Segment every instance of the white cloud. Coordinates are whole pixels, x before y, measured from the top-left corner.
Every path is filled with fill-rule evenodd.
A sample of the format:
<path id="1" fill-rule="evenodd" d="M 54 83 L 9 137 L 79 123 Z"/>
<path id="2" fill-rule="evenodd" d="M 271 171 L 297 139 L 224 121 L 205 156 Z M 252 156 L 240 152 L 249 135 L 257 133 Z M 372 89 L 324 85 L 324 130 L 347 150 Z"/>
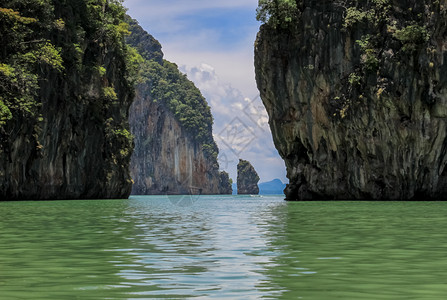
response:
<path id="1" fill-rule="evenodd" d="M 160 41 L 165 58 L 180 65 L 192 66 L 207 63 L 213 66 L 223 81 L 228 82 L 249 97 L 254 97 L 257 93 L 254 71 L 253 47 L 259 25 L 254 19 L 254 12 L 257 6 L 257 0 L 206 1 L 202 0 L 183 1 L 177 0 L 151 0 L 147 1 L 137 0 L 125 0 L 124 5 L 129 8 L 129 14 L 139 22 L 142 27 Z M 222 14 L 222 9 L 245 9 L 253 14 L 249 16 L 245 16 L 233 21 L 232 11 L 228 11 L 227 19 L 232 21 L 225 22 L 226 14 L 218 16 L 222 19 L 215 20 L 211 17 L 203 19 L 204 15 L 211 15 L 217 12 Z M 201 24 L 195 24 L 195 20 L 201 20 Z"/>
<path id="2" fill-rule="evenodd" d="M 255 97 L 258 93 L 255 81 L 254 63 L 253 56 L 253 51 L 250 47 L 248 51 L 244 49 L 238 50 L 232 53 L 206 52 L 182 52 L 179 47 L 170 45 L 164 46 L 165 51 L 167 59 L 175 62 L 179 65 L 195 66 L 207 63 L 214 66 L 216 74 L 218 73 L 223 82 L 230 82 L 233 87 L 240 91 L 245 95 L 251 98 Z"/>

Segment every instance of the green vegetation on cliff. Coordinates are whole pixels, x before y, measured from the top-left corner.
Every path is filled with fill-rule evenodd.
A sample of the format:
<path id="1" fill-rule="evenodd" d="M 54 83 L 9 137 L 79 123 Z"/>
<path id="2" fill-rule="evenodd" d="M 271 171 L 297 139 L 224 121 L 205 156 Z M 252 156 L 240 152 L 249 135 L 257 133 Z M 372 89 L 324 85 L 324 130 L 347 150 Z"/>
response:
<path id="1" fill-rule="evenodd" d="M 255 65 L 258 88 L 269 115 L 269 122 L 276 148 L 286 164 L 289 183 L 285 192 L 288 200 L 336 199 L 445 199 L 447 187 L 446 151 L 447 147 L 446 125 L 447 119 L 447 63 L 446 38 L 447 2 L 426 0 L 351 0 L 331 1 L 295 0 L 297 19 L 291 22 L 282 21 L 281 26 L 271 24 L 269 19 L 262 25 L 255 44 Z"/>
<path id="2" fill-rule="evenodd" d="M 409 60 L 418 53 L 424 54 L 428 61 L 420 67 L 426 71 L 436 66 L 433 61 L 436 54 L 435 45 L 430 45 L 429 41 L 436 21 L 446 15 L 447 7 L 439 1 L 435 1 L 425 8 L 422 3 L 411 3 L 408 7 L 396 9 L 396 4 L 389 0 L 375 0 L 367 1 L 344 0 L 335 2 L 332 6 L 335 13 L 343 15 L 343 22 L 340 31 L 344 33 L 350 33 L 356 42 L 355 51 L 360 54 L 353 71 L 344 78 L 344 83 L 337 94 L 333 95 L 331 102 L 333 112 L 332 116 L 338 119 L 345 119 L 358 106 L 363 106 L 365 102 L 364 90 L 372 81 L 376 82 L 375 91 L 379 97 L 386 89 L 384 82 L 388 77 L 387 73 L 390 65 L 390 58 L 404 61 Z M 308 1 L 280 0 L 259 0 L 259 5 L 257 9 L 257 19 L 273 29 L 293 32 L 297 30 L 300 18 L 308 18 L 309 6 Z M 327 25 L 327 30 L 331 30 L 333 26 L 340 26 L 336 24 Z M 305 30 L 312 30 L 310 24 Z M 311 64 L 309 68 L 315 68 Z"/>
<path id="3" fill-rule="evenodd" d="M 296 20 L 297 16 L 297 4 L 295 0 L 258 0 L 259 5 L 257 9 L 257 20 L 268 24 L 273 27 L 278 27 L 276 26 L 284 27 L 288 26 L 288 24 Z"/>
<path id="4" fill-rule="evenodd" d="M 134 181 L 132 194 L 180 194 L 191 193 L 214 194 L 232 194 L 231 181 L 227 172 L 219 172 L 219 166 L 217 160 L 218 149 L 212 135 L 212 128 L 213 120 L 210 108 L 198 89 L 194 85 L 185 75 L 181 73 L 175 64 L 163 59 L 163 54 L 160 43 L 140 26 L 137 21 L 127 17 L 131 34 L 126 39 L 135 54 L 133 64 L 138 67 L 136 91 L 136 97 L 130 109 L 130 122 L 131 130 L 135 137 L 135 146 L 131 162 L 131 171 Z"/>
<path id="5" fill-rule="evenodd" d="M 0 2 L 0 194 L 10 198 L 99 197 L 121 197 L 126 195 L 131 183 L 127 169 L 132 149 L 132 138 L 128 133 L 127 113 L 133 94 L 133 86 L 136 76 L 134 52 L 124 43 L 124 36 L 130 32 L 124 18 L 125 12 L 120 0 L 18 0 Z"/>
<path id="6" fill-rule="evenodd" d="M 48 76 L 57 76 L 64 80 L 69 81 L 73 79 L 74 71 L 80 76 L 86 76 L 91 72 L 103 81 L 103 96 L 110 100 L 115 100 L 109 96 L 115 94 L 114 87 L 108 84 L 106 71 L 103 66 L 97 64 L 99 60 L 92 55 L 96 49 L 104 55 L 107 50 L 106 46 L 112 46 L 110 50 L 117 51 L 117 56 L 126 57 L 126 47 L 122 40 L 123 36 L 127 31 L 127 24 L 122 21 L 125 11 L 119 1 L 94 0 L 84 1 L 79 0 L 55 1 L 27 0 L 6 2 L 0 5 L 0 12 L 0 104 L 2 108 L 0 118 L 4 124 L 6 120 L 14 119 L 19 115 L 28 119 L 38 120 L 38 112 L 41 105 L 40 89 L 42 81 L 46 81 Z M 94 39 L 92 45 L 86 45 L 85 41 L 87 37 Z M 100 68 L 104 69 L 103 73 L 95 72 Z M 127 68 L 123 68 L 123 76 Z"/>
<path id="7" fill-rule="evenodd" d="M 51 27 L 51 19 L 48 14 L 52 7 L 46 3 L 36 6 L 31 5 L 24 11 L 19 12 L 11 8 L 0 7 L 0 124 L 1 129 L 10 120 L 19 114 L 28 119 L 33 118 L 35 123 L 37 120 L 37 112 L 39 105 L 38 101 L 35 101 L 39 87 L 38 82 L 39 78 L 38 69 L 43 68 L 55 69 L 59 72 L 63 69 L 61 62 L 60 50 L 46 40 L 42 38 L 42 27 Z M 23 15 L 28 15 L 34 17 L 27 17 Z"/>
<path id="8" fill-rule="evenodd" d="M 137 21 L 126 15 L 126 21 L 129 25 L 129 30 L 131 33 L 126 38 L 126 42 L 134 48 L 141 57 L 148 61 L 153 60 L 161 64 L 163 63 L 163 54 L 161 49 L 161 45 L 153 36 L 149 34 L 139 25 Z"/>
<path id="9" fill-rule="evenodd" d="M 213 121 L 210 108 L 201 94 L 191 81 L 187 79 L 186 75 L 180 73 L 176 64 L 164 60 L 162 65 L 152 61 L 148 61 L 148 71 L 145 77 L 150 81 L 151 91 L 155 101 L 161 101 L 166 104 L 171 111 L 185 128 L 200 142 L 208 142 L 210 137 Z"/>
<path id="10" fill-rule="evenodd" d="M 213 118 L 208 104 L 198 88 L 188 79 L 186 75 L 180 72 L 177 65 L 166 60 L 164 60 L 160 44 L 144 31 L 135 20 L 129 19 L 131 35 L 127 38 L 127 42 L 140 54 L 139 67 L 138 84 L 145 84 L 149 86 L 150 98 L 154 101 L 166 106 L 194 140 L 202 144 L 203 152 L 217 160 L 218 150 L 212 135 Z"/>

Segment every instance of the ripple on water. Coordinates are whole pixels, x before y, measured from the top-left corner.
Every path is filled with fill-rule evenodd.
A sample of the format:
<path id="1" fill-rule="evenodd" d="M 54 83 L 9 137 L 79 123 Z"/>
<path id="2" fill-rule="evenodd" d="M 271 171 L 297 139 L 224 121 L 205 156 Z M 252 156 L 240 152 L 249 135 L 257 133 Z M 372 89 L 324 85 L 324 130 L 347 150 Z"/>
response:
<path id="1" fill-rule="evenodd" d="M 267 196 L 262 198 L 219 196 L 201 196 L 190 207 L 178 207 L 162 196 L 133 197 L 129 200 L 95 201 L 0 203 L 0 298 L 9 299 L 70 299 L 74 297 L 90 299 L 199 298 L 257 299 L 261 298 L 306 299 L 441 299 L 447 294 L 445 271 L 447 267 L 447 203 L 351 202 L 308 202 L 286 203 L 279 197 Z"/>

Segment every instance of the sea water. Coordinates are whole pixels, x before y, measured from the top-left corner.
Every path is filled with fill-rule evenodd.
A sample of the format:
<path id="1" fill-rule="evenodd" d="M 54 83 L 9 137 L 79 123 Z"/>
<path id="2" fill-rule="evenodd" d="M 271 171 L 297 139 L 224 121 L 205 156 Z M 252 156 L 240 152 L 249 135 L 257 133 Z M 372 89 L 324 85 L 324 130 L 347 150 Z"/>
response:
<path id="1" fill-rule="evenodd" d="M 191 299 L 406 299 L 445 299 L 447 295 L 447 202 L 285 202 L 281 196 L 133 196 L 127 200 L 19 202 L 0 202 L 0 299 Z"/>

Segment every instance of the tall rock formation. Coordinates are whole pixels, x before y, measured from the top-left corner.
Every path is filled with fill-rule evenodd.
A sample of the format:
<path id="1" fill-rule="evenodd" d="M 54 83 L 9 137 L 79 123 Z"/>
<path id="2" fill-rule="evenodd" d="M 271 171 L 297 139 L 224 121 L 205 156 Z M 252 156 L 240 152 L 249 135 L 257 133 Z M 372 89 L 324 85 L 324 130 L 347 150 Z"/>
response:
<path id="1" fill-rule="evenodd" d="M 301 0 L 285 2 L 279 11 L 267 1 L 258 9 L 259 18 L 267 22 L 260 29 L 255 46 L 255 61 L 257 85 L 270 118 L 270 125 L 276 147 L 285 161 L 290 182 L 286 189 L 286 195 L 288 200 L 313 199 L 447 199 L 447 1 L 416 0 L 328 1 Z"/>
<path id="2" fill-rule="evenodd" d="M 239 159 L 239 162 L 237 166 L 237 194 L 241 195 L 246 194 L 250 194 L 255 195 L 259 194 L 259 190 L 258 183 L 260 179 L 257 173 L 251 163 L 245 160 Z"/>
<path id="3" fill-rule="evenodd" d="M 0 9 L 0 200 L 33 199 L 126 198 L 131 191 L 131 179 L 128 171 L 132 149 L 132 140 L 128 130 L 128 111 L 133 95 L 133 90 L 127 61 L 128 55 L 124 40 L 124 9 L 118 1 L 104 1 L 96 3 L 80 0 L 60 1 L 2 1 Z"/>
<path id="4" fill-rule="evenodd" d="M 218 148 L 213 139 L 212 132 L 213 119 L 208 105 L 198 89 L 184 75 L 180 73 L 176 65 L 164 60 L 160 44 L 139 26 L 136 21 L 129 19 L 131 34 L 128 39 L 128 43 L 134 47 L 142 56 L 141 80 L 136 89 L 136 97 L 130 111 L 131 132 L 135 137 L 135 147 L 131 163 L 131 172 L 134 182 L 132 194 L 232 194 L 231 185 L 228 174 L 220 173 L 217 161 Z"/>
<path id="5" fill-rule="evenodd" d="M 231 195 L 233 192 L 232 186 L 233 182 L 228 173 L 224 171 L 221 171 L 220 173 L 220 177 L 219 190 L 220 194 L 224 194 Z"/>

